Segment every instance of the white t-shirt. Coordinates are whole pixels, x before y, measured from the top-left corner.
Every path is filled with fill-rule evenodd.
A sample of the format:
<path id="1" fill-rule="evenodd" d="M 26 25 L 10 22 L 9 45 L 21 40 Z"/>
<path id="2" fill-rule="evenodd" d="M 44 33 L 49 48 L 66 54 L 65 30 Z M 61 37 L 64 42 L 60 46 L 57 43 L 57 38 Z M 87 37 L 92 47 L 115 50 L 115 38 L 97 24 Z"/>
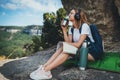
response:
<path id="1" fill-rule="evenodd" d="M 94 42 L 94 40 L 92 36 L 90 28 L 88 24 L 87 23 L 83 23 L 81 33 L 80 35 L 79 29 L 75 28 L 72 30 L 74 30 L 73 33 L 73 41 L 76 42 L 78 41 L 82 33 L 83 34 L 87 34 L 91 41 Z M 70 26 L 68 33 L 68 34 L 72 34 L 71 29 L 73 28 L 71 27 Z"/>

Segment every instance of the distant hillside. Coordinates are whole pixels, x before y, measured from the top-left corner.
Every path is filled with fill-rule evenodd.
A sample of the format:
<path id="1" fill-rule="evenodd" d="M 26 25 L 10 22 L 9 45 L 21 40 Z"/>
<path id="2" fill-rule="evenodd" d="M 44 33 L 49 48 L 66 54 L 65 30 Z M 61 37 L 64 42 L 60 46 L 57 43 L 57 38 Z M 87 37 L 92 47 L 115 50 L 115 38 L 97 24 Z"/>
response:
<path id="1" fill-rule="evenodd" d="M 0 30 L 4 28 L 7 29 L 23 29 L 25 27 L 21 26 L 0 26 Z"/>
<path id="2" fill-rule="evenodd" d="M 12 33 L 4 31 L 5 30 L 0 30 L 0 56 L 5 56 L 11 58 L 20 57 L 25 56 L 31 53 L 32 52 L 26 52 L 26 50 L 24 50 L 24 46 L 27 44 L 31 44 L 32 42 L 32 37 L 29 35 L 25 34 L 21 32 Z"/>

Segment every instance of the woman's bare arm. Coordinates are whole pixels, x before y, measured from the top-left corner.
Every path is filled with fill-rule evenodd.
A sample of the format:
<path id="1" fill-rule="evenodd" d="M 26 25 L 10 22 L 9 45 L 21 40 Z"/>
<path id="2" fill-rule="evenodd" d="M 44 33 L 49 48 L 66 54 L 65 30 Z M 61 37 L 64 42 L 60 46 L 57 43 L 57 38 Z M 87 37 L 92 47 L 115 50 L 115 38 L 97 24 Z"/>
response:
<path id="1" fill-rule="evenodd" d="M 68 34 L 67 31 L 68 29 L 67 28 L 69 27 L 65 26 L 66 27 L 61 26 L 63 33 L 65 42 L 70 42 L 68 43 L 72 42 L 72 34 Z"/>
<path id="2" fill-rule="evenodd" d="M 87 36 L 87 34 L 82 34 L 80 37 L 78 42 L 68 43 L 78 48 L 80 47 L 86 38 Z"/>

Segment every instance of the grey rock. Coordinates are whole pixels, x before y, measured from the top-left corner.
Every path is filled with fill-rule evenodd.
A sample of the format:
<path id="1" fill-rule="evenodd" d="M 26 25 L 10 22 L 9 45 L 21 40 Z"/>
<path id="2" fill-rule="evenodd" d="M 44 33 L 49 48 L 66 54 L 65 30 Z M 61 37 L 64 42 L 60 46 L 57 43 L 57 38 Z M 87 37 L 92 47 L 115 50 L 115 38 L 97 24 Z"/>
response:
<path id="1" fill-rule="evenodd" d="M 30 73 L 36 69 L 37 69 L 40 64 L 44 64 L 50 57 L 55 51 L 55 47 L 51 48 L 50 48 L 46 50 L 38 52 L 30 56 L 24 57 L 26 58 L 21 58 L 13 60 L 3 64 L 0 68 L 0 72 L 4 77 L 4 78 L 0 76 L 0 80 L 31 80 L 29 76 Z M 93 69 L 87 69 L 84 71 L 80 71 L 77 66 L 76 68 L 74 65 L 69 67 L 65 67 L 64 65 L 60 65 L 60 66 L 52 70 L 52 72 L 53 78 L 49 80 L 120 80 L 120 75 L 119 73 L 115 73 L 106 71 L 102 71 Z M 6 78 L 8 79 L 5 79 Z"/>
<path id="2" fill-rule="evenodd" d="M 115 0 L 115 4 L 118 9 L 119 15 L 120 17 L 120 0 Z"/>

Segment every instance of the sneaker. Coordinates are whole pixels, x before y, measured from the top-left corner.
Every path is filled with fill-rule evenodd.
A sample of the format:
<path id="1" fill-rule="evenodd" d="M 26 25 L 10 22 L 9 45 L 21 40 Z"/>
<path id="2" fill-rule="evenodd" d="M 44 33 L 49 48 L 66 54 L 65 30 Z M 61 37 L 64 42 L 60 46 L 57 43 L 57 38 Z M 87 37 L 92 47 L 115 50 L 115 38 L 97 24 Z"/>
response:
<path id="1" fill-rule="evenodd" d="M 32 77 L 34 75 L 39 71 L 43 69 L 43 65 L 41 65 L 37 68 L 39 69 L 37 69 L 31 73 L 30 72 L 30 77 Z"/>
<path id="2" fill-rule="evenodd" d="M 47 71 L 47 72 L 43 69 L 39 69 L 39 70 L 38 72 L 38 68 L 37 70 L 33 72 L 30 74 L 30 78 L 35 80 L 44 79 L 51 79 L 52 77 L 51 71 Z"/>

